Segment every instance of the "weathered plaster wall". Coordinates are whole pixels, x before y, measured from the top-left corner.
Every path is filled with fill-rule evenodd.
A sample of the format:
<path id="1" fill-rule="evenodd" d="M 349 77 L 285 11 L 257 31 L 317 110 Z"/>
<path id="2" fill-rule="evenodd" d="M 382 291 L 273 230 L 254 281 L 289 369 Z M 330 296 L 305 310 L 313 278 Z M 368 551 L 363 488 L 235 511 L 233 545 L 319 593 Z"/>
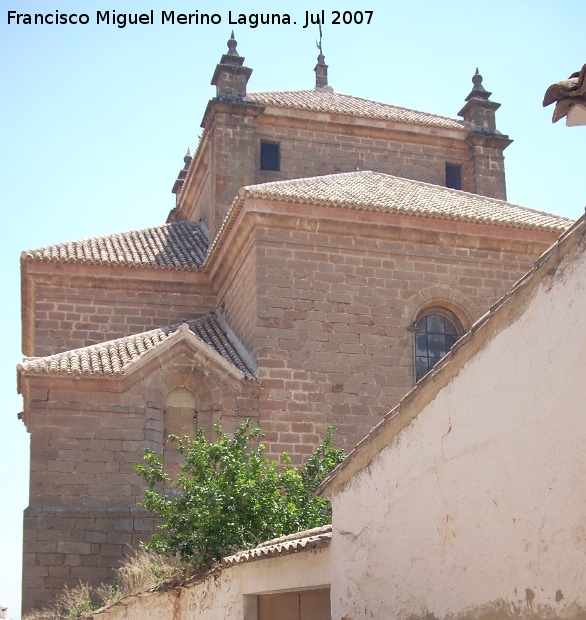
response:
<path id="1" fill-rule="evenodd" d="M 435 396 L 432 379 L 420 392 L 418 399 L 424 399 L 429 387 L 430 401 L 420 410 L 410 409 L 413 400 L 397 411 L 397 416 L 416 416 L 366 468 L 361 470 L 333 500 L 334 522 L 332 561 L 336 567 L 332 583 L 332 618 L 350 620 L 361 618 L 445 618 L 548 617 L 583 618 L 586 613 L 586 574 L 583 568 L 586 551 L 586 487 L 583 480 L 586 468 L 584 403 L 586 399 L 586 261 L 583 238 L 577 242 L 575 262 L 554 256 L 535 279 L 538 284 L 508 299 L 490 324 L 497 332 Z M 445 378 L 457 365 L 450 361 L 439 375 Z M 483 328 L 473 336 L 483 338 Z"/>
<path id="2" fill-rule="evenodd" d="M 223 620 L 257 620 L 257 594 L 304 590 L 329 585 L 331 571 L 328 548 L 240 564 L 215 571 L 190 584 L 167 592 L 145 594 L 128 598 L 105 610 L 92 616 L 93 620 Z"/>

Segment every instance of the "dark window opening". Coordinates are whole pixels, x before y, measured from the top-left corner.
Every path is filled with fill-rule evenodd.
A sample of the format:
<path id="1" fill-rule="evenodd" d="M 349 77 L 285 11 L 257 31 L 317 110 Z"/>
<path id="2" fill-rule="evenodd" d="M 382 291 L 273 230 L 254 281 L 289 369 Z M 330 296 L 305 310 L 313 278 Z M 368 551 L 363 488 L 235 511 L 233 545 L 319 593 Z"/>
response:
<path id="1" fill-rule="evenodd" d="M 439 314 L 432 310 L 417 320 L 415 324 L 415 354 L 416 380 L 418 381 L 430 371 L 449 351 L 462 332 L 456 317 L 447 318 L 444 314 Z"/>
<path id="2" fill-rule="evenodd" d="M 261 142 L 260 149 L 260 170 L 276 171 L 280 171 L 280 145 L 275 143 Z"/>
<path id="3" fill-rule="evenodd" d="M 446 171 L 446 187 L 461 190 L 462 188 L 462 183 L 461 166 L 453 164 L 446 164 L 445 173 Z"/>

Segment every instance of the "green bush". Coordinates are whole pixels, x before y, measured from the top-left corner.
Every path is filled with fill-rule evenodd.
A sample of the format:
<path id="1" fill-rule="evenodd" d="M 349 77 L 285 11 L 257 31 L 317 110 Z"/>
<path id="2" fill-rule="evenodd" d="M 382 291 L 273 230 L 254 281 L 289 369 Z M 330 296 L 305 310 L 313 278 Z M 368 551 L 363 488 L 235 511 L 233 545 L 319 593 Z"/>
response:
<path id="1" fill-rule="evenodd" d="M 334 467 L 343 460 L 345 453 L 333 446 L 333 429 L 329 428 L 323 442 L 302 466 L 292 467 L 290 457 L 284 452 L 281 464 L 264 456 L 265 446 L 257 443 L 262 431 L 247 421 L 231 437 L 225 434 L 220 426 L 216 424 L 217 441 L 209 442 L 200 430 L 193 441 L 186 437 L 170 436 L 185 461 L 177 480 L 172 480 L 164 470 L 162 457 L 149 450 L 144 454 L 145 465 L 136 465 L 135 469 L 149 485 L 142 505 L 161 519 L 158 530 L 144 548 L 166 555 L 178 555 L 196 570 L 207 568 L 223 556 L 273 538 L 326 524 L 331 522 L 331 508 L 328 500 L 314 496 L 314 491 Z"/>

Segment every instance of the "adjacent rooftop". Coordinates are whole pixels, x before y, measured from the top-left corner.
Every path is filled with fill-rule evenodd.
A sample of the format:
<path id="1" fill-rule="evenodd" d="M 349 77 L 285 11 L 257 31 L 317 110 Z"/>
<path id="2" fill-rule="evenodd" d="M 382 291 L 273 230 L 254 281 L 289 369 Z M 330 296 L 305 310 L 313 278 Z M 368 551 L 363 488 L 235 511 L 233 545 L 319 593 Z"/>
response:
<path id="1" fill-rule="evenodd" d="M 248 93 L 245 98 L 250 101 L 261 105 L 306 110 L 368 118 L 431 126 L 467 131 L 466 125 L 459 120 L 400 107 L 347 95 L 340 94 L 324 90 L 298 90 L 271 92 Z"/>
<path id="2" fill-rule="evenodd" d="M 255 197 L 291 202 L 300 202 L 342 207 L 359 210 L 395 212 L 444 219 L 493 224 L 517 228 L 538 229 L 562 232 L 573 223 L 571 219 L 538 211 L 499 200 L 461 191 L 375 172 L 363 171 L 267 183 L 245 187 L 240 192 L 240 198 Z"/>
<path id="3" fill-rule="evenodd" d="M 252 549 L 241 551 L 231 556 L 223 558 L 222 565 L 234 565 L 266 558 L 319 549 L 330 545 L 332 533 L 332 525 L 326 525 L 264 542 Z"/>
<path id="4" fill-rule="evenodd" d="M 147 267 L 165 269 L 186 270 L 199 269 L 203 265 L 208 249 L 208 239 L 199 224 L 186 221 L 178 221 L 154 227 L 74 241 L 59 243 L 23 252 L 21 258 L 39 261 L 62 262 L 139 267 Z"/>
<path id="5" fill-rule="evenodd" d="M 178 325 L 174 325 L 164 329 L 157 329 L 89 346 L 44 357 L 27 357 L 17 367 L 18 373 L 35 374 L 98 376 L 109 377 L 125 375 L 131 365 L 176 334 L 185 326 L 199 339 L 220 355 L 229 363 L 242 372 L 246 379 L 253 379 L 255 374 L 237 350 L 238 344 L 232 342 L 225 330 L 221 327 L 215 314 L 211 313 L 206 316 Z"/>

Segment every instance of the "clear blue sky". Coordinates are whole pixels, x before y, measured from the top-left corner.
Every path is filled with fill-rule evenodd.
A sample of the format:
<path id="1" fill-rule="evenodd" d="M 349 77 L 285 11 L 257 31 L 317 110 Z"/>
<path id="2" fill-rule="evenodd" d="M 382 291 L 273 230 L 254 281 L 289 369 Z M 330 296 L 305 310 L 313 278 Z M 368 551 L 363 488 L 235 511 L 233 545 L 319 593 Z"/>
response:
<path id="1" fill-rule="evenodd" d="M 209 82 L 233 27 L 246 65 L 253 69 L 249 91 L 313 88 L 316 30 L 302 29 L 305 11 L 326 10 L 323 46 L 332 87 L 338 92 L 455 117 L 471 88 L 471 77 L 477 65 L 484 78 L 484 85 L 503 106 L 497 113 L 497 127 L 515 140 L 505 153 L 509 201 L 572 217 L 580 217 L 585 205 L 584 164 L 586 129 L 550 123 L 552 110 L 540 107 L 546 87 L 579 69 L 586 60 L 584 45 L 585 2 L 581 0 L 559 2 L 495 0 L 491 3 L 422 0 L 416 3 L 371 1 L 305 3 L 281 2 L 153 0 L 92 0 L 73 2 L 66 0 L 0 0 L 0 60 L 2 78 L 0 152 L 0 202 L 5 219 L 5 236 L 0 248 L 4 280 L 3 353 L 0 357 L 0 385 L 2 393 L 0 482 L 3 502 L 0 541 L 0 600 L 14 617 L 19 618 L 22 509 L 28 504 L 28 435 L 16 416 L 23 404 L 15 389 L 15 365 L 21 359 L 20 334 L 19 257 L 22 250 L 56 242 L 162 223 L 173 205 L 171 190 L 186 149 L 197 145 L 202 114 L 214 91 Z M 8 26 L 6 12 L 86 12 L 91 18 L 90 26 Z M 268 5 L 271 11 L 288 12 L 298 24 L 254 28 L 228 25 L 228 13 L 253 13 Z M 96 11 L 143 12 L 155 10 L 156 25 L 119 27 L 95 24 Z M 223 22 L 217 26 L 160 25 L 160 9 L 193 12 L 220 13 Z M 374 10 L 370 26 L 331 25 L 331 10 Z"/>

